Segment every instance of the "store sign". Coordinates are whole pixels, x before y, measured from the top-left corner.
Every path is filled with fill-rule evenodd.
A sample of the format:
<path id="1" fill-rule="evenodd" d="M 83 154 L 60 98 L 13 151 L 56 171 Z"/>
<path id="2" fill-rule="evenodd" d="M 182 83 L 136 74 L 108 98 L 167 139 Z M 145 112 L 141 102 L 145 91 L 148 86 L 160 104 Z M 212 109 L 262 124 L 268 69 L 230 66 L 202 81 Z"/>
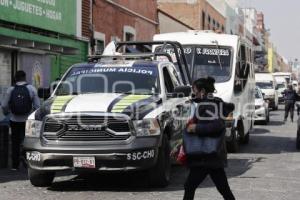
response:
<path id="1" fill-rule="evenodd" d="M 72 35 L 76 35 L 76 21 L 77 17 L 76 13 L 77 0 L 0 0 L 0 19 L 3 20 L 20 24 L 27 25 L 43 29 L 57 32 Z"/>

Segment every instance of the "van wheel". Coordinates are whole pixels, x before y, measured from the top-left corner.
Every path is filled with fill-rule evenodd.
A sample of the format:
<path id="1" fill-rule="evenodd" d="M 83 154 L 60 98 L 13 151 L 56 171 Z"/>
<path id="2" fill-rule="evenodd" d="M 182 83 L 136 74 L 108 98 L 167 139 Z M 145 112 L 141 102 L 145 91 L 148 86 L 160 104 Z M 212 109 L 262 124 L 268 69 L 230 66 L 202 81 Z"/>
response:
<path id="1" fill-rule="evenodd" d="M 243 137 L 241 142 L 243 143 L 241 144 L 249 144 L 250 138 L 250 132 L 249 132 Z"/>
<path id="2" fill-rule="evenodd" d="M 297 150 L 300 150 L 300 131 L 298 128 L 296 142 L 296 146 Z"/>
<path id="3" fill-rule="evenodd" d="M 170 155 L 171 149 L 168 137 L 165 133 L 163 137 L 162 145 L 159 149 L 157 162 L 155 166 L 151 169 L 148 171 L 149 181 L 150 185 L 156 187 L 165 187 L 169 184 L 171 171 L 171 160 Z"/>
<path id="4" fill-rule="evenodd" d="M 28 171 L 28 176 L 32 185 L 38 187 L 46 187 L 51 186 L 51 185 L 53 181 L 55 176 L 55 172 L 53 172 L 37 170 L 31 169 L 29 166 Z"/>
<path id="5" fill-rule="evenodd" d="M 232 130 L 232 136 L 230 141 L 227 141 L 227 146 L 226 144 L 228 151 L 228 152 L 233 153 L 237 153 L 239 150 L 238 134 L 238 130 L 234 130 L 233 132 Z"/>

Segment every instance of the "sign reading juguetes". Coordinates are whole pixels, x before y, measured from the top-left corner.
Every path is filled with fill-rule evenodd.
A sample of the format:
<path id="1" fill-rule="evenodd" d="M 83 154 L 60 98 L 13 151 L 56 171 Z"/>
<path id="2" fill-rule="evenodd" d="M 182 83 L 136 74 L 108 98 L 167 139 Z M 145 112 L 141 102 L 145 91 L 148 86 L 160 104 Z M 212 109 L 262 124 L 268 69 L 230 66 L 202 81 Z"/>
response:
<path id="1" fill-rule="evenodd" d="M 0 20 L 2 20 L 35 27 L 66 34 L 71 35 L 76 35 L 76 20 L 77 16 L 76 12 L 77 0 L 0 0 Z"/>

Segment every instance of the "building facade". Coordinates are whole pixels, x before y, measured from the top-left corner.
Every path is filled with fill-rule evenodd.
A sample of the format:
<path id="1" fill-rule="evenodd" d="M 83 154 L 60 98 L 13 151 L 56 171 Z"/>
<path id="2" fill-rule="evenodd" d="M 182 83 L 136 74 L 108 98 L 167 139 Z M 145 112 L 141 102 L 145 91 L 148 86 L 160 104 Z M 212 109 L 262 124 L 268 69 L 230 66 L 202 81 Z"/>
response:
<path id="1" fill-rule="evenodd" d="M 157 0 L 159 9 L 172 16 L 196 30 L 218 30 L 222 32 L 226 32 L 225 31 L 226 18 L 214 7 L 206 0 L 178 0 L 174 1 L 170 0 Z"/>
<path id="2" fill-rule="evenodd" d="M 143 40 L 152 40 L 154 34 L 158 33 L 158 27 L 157 4 L 156 0 L 145 0 L 141 1 L 123 0 L 93 0 L 92 3 L 92 38 L 90 48 L 91 53 L 101 54 L 105 46 L 111 41 L 120 41 Z"/>
<path id="3" fill-rule="evenodd" d="M 47 1 L 35 0 L 18 1 L 8 0 L 2 0 L 0 3 L 0 79 L 0 99 L 6 90 L 13 82 L 13 75 L 18 70 L 24 70 L 27 74 L 27 81 L 37 87 L 45 87 L 49 86 L 50 82 L 61 75 L 72 63 L 80 62 L 86 59 L 88 44 L 87 42 L 88 38 L 82 33 L 82 22 L 84 18 L 81 0 L 66 0 L 62 1 L 58 0 Z"/>
<path id="4" fill-rule="evenodd" d="M 161 10 L 158 10 L 159 28 L 159 32 L 162 33 L 179 32 L 184 32 L 188 30 L 192 30 L 193 28 L 182 22 L 177 19 L 176 18 Z"/>

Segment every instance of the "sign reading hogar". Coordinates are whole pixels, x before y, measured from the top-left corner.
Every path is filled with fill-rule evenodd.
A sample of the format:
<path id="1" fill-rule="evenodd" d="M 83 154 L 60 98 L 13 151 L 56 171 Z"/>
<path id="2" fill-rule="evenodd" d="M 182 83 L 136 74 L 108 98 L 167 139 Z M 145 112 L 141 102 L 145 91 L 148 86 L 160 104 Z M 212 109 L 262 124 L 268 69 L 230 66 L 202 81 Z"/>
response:
<path id="1" fill-rule="evenodd" d="M 19 24 L 27 25 L 47 30 L 70 35 L 76 35 L 77 4 L 77 0 L 0 0 L 0 19 L 3 20 Z"/>

